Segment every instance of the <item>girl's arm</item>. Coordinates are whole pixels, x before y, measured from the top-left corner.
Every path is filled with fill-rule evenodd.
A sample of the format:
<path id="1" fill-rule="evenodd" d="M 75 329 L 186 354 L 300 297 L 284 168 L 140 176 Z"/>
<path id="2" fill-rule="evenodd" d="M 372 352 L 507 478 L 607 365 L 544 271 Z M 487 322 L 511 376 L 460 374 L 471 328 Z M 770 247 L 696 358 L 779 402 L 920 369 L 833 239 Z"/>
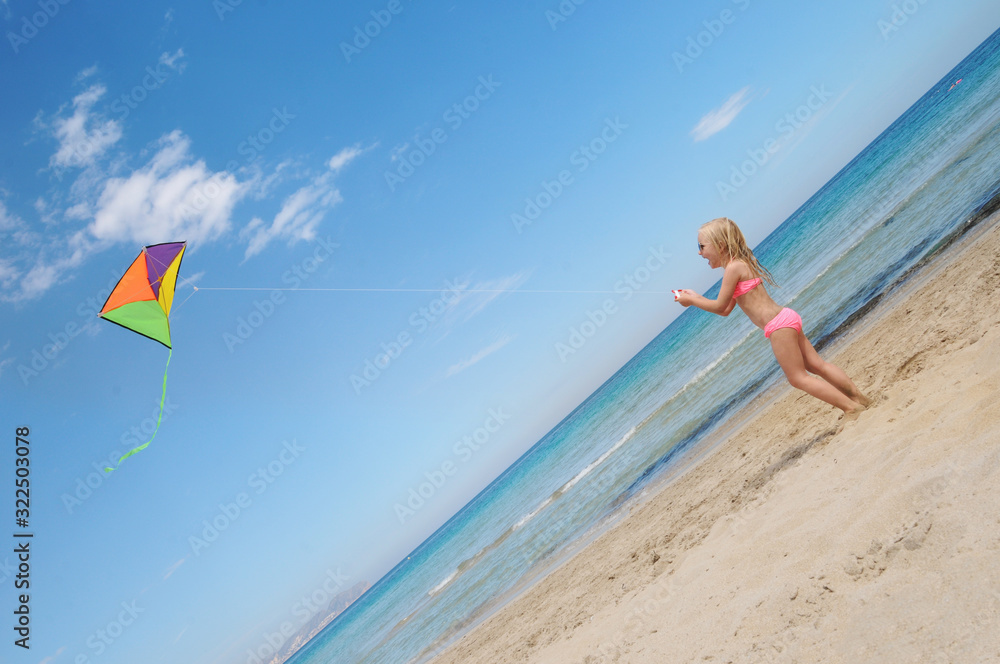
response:
<path id="1" fill-rule="evenodd" d="M 681 289 L 678 302 L 686 307 L 693 305 L 706 311 L 723 316 L 728 316 L 736 305 L 734 296 L 736 285 L 739 279 L 739 268 L 731 264 L 725 270 L 718 297 L 714 300 L 709 299 L 688 289 Z"/>

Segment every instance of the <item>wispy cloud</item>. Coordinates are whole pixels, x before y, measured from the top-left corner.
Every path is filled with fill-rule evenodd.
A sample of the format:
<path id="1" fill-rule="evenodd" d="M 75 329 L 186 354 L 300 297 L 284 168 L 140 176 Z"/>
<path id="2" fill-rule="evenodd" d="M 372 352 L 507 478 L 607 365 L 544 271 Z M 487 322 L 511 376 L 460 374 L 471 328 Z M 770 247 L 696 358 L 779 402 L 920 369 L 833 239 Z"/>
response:
<path id="1" fill-rule="evenodd" d="M 173 640 L 172 644 L 176 644 L 186 631 L 189 629 L 190 625 L 186 625 L 177 635 Z"/>
<path id="2" fill-rule="evenodd" d="M 514 274 L 496 279 L 477 282 L 464 292 L 456 304 L 465 303 L 462 322 L 467 321 L 479 313 L 494 300 L 511 292 L 525 283 L 530 275 L 530 271 L 522 270 Z"/>
<path id="3" fill-rule="evenodd" d="M 15 361 L 16 357 L 8 357 L 6 358 L 0 358 L 0 376 L 2 376 L 4 369 Z M 6 353 L 12 343 L 9 339 L 0 350 L 0 354 Z"/>
<path id="4" fill-rule="evenodd" d="M 701 118 L 694 128 L 690 132 L 696 142 L 703 141 L 729 126 L 750 101 L 751 88 L 747 86 L 734 94 L 718 108 L 711 111 Z"/>
<path id="5" fill-rule="evenodd" d="M 6 255 L 0 258 L 0 301 L 14 302 L 35 297 L 49 289 L 64 271 L 79 265 L 90 252 L 89 240 L 83 231 L 67 232 L 65 228 L 58 228 L 56 233 L 45 234 L 34 230 L 19 216 L 9 211 L 3 198 L 8 194 L 0 189 L 0 241 L 4 245 Z M 36 201 L 34 208 L 45 221 L 49 216 L 47 203 Z"/>
<path id="6" fill-rule="evenodd" d="M 187 275 L 182 278 L 183 284 L 192 285 L 196 285 L 205 275 L 207 271 L 200 271 L 193 274 Z M 181 288 L 181 283 L 178 283 L 178 288 Z"/>
<path id="7" fill-rule="evenodd" d="M 93 111 L 94 104 L 106 94 L 106 88 L 101 84 L 94 84 L 74 98 L 72 103 L 73 111 L 71 115 L 65 116 L 63 107 L 47 122 L 41 119 L 36 119 L 36 126 L 50 131 L 58 141 L 58 150 L 50 157 L 49 166 L 53 168 L 83 167 L 90 165 L 121 138 L 122 131 L 119 123 Z M 92 73 L 93 67 L 81 72 L 81 76 L 87 77 Z"/>
<path id="8" fill-rule="evenodd" d="M 0 258 L 0 301 L 12 302 L 32 298 L 45 291 L 55 283 L 62 271 L 80 263 L 85 255 L 85 247 L 78 233 L 51 243 L 43 242 L 42 235 L 30 229 L 25 221 L 8 210 L 4 200 L 0 198 L 0 240 L 7 250 L 8 255 Z M 46 255 L 51 254 L 54 245 L 70 247 L 68 255 L 55 259 L 46 259 Z M 0 195 L 6 195 L 1 190 Z"/>
<path id="9" fill-rule="evenodd" d="M 473 281 L 470 275 L 457 278 L 448 282 L 454 287 L 450 290 L 456 296 L 448 302 L 446 307 L 431 325 L 434 332 L 433 344 L 439 343 L 454 330 L 480 313 L 492 303 L 514 291 L 526 282 L 531 274 L 531 270 L 522 270 L 511 275 L 492 279 Z"/>
<path id="10" fill-rule="evenodd" d="M 62 646 L 52 655 L 46 657 L 39 661 L 39 664 L 49 664 L 54 661 L 67 649 L 66 646 Z"/>
<path id="11" fill-rule="evenodd" d="M 857 83 L 853 83 L 836 98 L 825 102 L 822 107 L 815 111 L 811 117 L 803 124 L 796 127 L 793 133 L 784 133 L 777 140 L 777 146 L 773 151 L 776 155 L 768 161 L 767 167 L 773 169 L 783 162 L 812 132 L 853 90 Z"/>
<path id="12" fill-rule="evenodd" d="M 328 211 L 343 200 L 339 190 L 333 186 L 334 171 L 328 171 L 313 179 L 311 183 L 299 189 L 288 197 L 269 226 L 265 226 L 265 222 L 258 217 L 253 218 L 249 224 L 241 230 L 240 237 L 248 241 L 245 258 L 249 258 L 261 252 L 272 241 L 278 238 L 286 238 L 291 245 L 300 240 L 309 240 L 315 237 L 315 231 Z"/>
<path id="13" fill-rule="evenodd" d="M 63 249 L 66 253 L 54 259 L 47 258 L 45 254 L 39 255 L 27 271 L 18 275 L 19 279 L 17 290 L 5 291 L 0 299 L 8 301 L 15 301 L 31 299 L 37 297 L 54 286 L 65 272 L 82 264 L 84 260 L 93 250 L 92 246 L 80 232 L 70 237 L 67 248 Z"/>
<path id="14" fill-rule="evenodd" d="M 531 274 L 531 270 L 522 270 L 512 275 L 491 279 L 473 281 L 471 274 L 445 280 L 446 285 L 438 299 L 444 305 L 443 309 L 434 312 L 434 318 L 429 321 L 428 329 L 434 331 L 428 335 L 432 344 L 441 343 L 451 332 L 483 311 L 492 303 L 514 291 L 527 281 Z"/>
<path id="15" fill-rule="evenodd" d="M 77 75 L 74 82 L 78 85 L 88 78 L 95 75 L 99 69 L 96 64 L 80 71 Z"/>
<path id="16" fill-rule="evenodd" d="M 37 245 L 40 240 L 39 235 L 31 230 L 23 219 L 9 211 L 4 200 L 0 197 L 0 241 L 8 249 L 12 246 L 28 246 Z M 0 196 L 6 194 L 1 189 Z"/>
<path id="17" fill-rule="evenodd" d="M 0 257 L 0 287 L 2 287 L 4 291 L 9 291 L 18 277 L 20 276 L 20 272 L 10 259 L 7 259 Z"/>
<path id="18" fill-rule="evenodd" d="M 165 580 L 169 578 L 180 566 L 186 562 L 187 558 L 181 558 L 169 567 L 164 574 L 163 579 Z"/>
<path id="19" fill-rule="evenodd" d="M 180 73 L 186 68 L 187 63 L 182 61 L 185 56 L 184 52 L 182 48 L 179 48 L 172 54 L 165 51 L 159 57 L 158 62 Z"/>
<path id="20" fill-rule="evenodd" d="M 352 161 L 366 151 L 357 146 L 347 147 L 343 149 L 328 161 L 328 167 L 334 174 L 338 173 Z"/>
<path id="21" fill-rule="evenodd" d="M 410 146 L 410 142 L 405 142 L 393 148 L 390 152 L 390 160 L 394 162 L 401 158 L 404 153 Z"/>
<path id="22" fill-rule="evenodd" d="M 286 198 L 280 210 L 269 225 L 257 216 L 240 231 L 240 238 L 248 241 L 245 260 L 259 253 L 273 240 L 284 239 L 291 244 L 301 240 L 311 240 L 316 236 L 316 230 L 328 211 L 344 200 L 341 193 L 334 185 L 334 178 L 350 163 L 366 150 L 356 146 L 343 148 L 327 162 L 327 170 Z"/>
<path id="23" fill-rule="evenodd" d="M 480 350 L 467 359 L 450 366 L 445 373 L 446 378 L 457 374 L 474 365 L 483 359 L 502 348 L 515 338 L 509 335 L 505 335 L 492 344 Z"/>

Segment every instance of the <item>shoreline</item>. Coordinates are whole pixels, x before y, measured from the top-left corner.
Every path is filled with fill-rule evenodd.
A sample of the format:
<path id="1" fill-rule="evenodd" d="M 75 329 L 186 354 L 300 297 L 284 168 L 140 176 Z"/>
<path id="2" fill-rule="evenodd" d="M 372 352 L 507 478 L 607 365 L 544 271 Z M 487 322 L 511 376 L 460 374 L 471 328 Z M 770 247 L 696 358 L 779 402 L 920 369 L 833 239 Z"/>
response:
<path id="1" fill-rule="evenodd" d="M 991 489 L 1000 457 L 990 451 L 1000 440 L 1000 412 L 986 412 L 1000 395 L 1000 316 L 995 305 L 1000 279 L 1000 215 L 994 212 L 919 268 L 820 350 L 823 357 L 840 365 L 876 403 L 836 436 L 837 411 L 783 383 L 758 396 L 710 439 L 688 451 L 676 472 L 647 489 L 614 524 L 430 661 L 434 664 L 514 662 L 568 663 L 694 661 L 854 661 L 907 651 L 909 661 L 927 660 L 943 647 L 990 648 L 988 656 L 1000 658 L 996 637 L 982 630 L 986 615 L 995 624 L 1000 611 L 1000 585 L 982 548 L 1000 554 L 1000 519 L 1000 488 Z M 924 599 L 892 600 L 905 587 L 907 596 L 924 597 L 910 586 L 945 578 L 954 559 L 970 563 L 978 554 L 978 575 L 967 588 L 952 578 L 953 595 L 939 588 Z M 978 523 L 978 547 L 937 541 L 948 528 L 963 532 L 965 514 Z M 895 640 L 882 633 L 921 613 L 934 619 Z M 982 504 L 970 505 L 966 490 L 976 480 Z M 933 606 L 943 592 L 951 600 L 946 617 Z M 958 638 L 976 626 L 977 644 Z M 905 475 L 905 489 L 885 479 Z M 930 636 L 940 637 L 933 647 L 919 648 Z M 923 440 L 918 453 L 907 445 Z"/>

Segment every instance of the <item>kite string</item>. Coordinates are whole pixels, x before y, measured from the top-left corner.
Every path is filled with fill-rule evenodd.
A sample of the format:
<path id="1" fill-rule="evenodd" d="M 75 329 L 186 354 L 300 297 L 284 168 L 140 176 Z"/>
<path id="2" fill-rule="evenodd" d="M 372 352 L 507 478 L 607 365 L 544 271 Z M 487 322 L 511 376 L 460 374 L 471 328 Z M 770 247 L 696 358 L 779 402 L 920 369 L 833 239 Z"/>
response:
<path id="1" fill-rule="evenodd" d="M 111 472 L 117 469 L 125 459 L 143 450 L 152 442 L 156 435 L 160 426 L 164 407 L 167 379 L 167 372 L 172 354 L 172 349 L 170 349 L 163 377 L 163 385 L 158 417 L 155 429 L 150 439 L 145 443 L 129 451 L 120 458 L 114 468 L 105 467 L 105 472 Z"/>
<path id="2" fill-rule="evenodd" d="M 173 308 L 176 309 L 174 310 L 181 308 L 198 290 L 196 287 L 186 298 Z"/>
<path id="3" fill-rule="evenodd" d="M 199 290 L 197 286 L 193 282 L 188 279 L 184 277 L 178 272 L 177 277 L 178 280 L 182 281 L 187 284 L 191 285 L 194 291 Z"/>
<path id="4" fill-rule="evenodd" d="M 194 291 L 292 291 L 335 292 L 391 292 L 395 293 L 408 292 L 442 292 L 449 289 L 435 288 L 424 289 L 384 288 L 285 288 L 263 287 L 200 287 L 194 286 Z M 457 289 L 458 293 L 539 293 L 562 294 L 611 294 L 619 293 L 623 291 L 597 290 L 559 290 L 537 289 Z M 652 291 L 633 290 L 634 293 L 658 294 L 662 295 L 671 293 L 673 291 Z"/>
<path id="5" fill-rule="evenodd" d="M 178 304 L 173 307 L 175 310 L 181 308 L 199 289 L 195 284 L 195 283 L 184 277 L 177 271 L 176 279 L 185 283 L 191 286 L 193 290 L 185 299 Z"/>

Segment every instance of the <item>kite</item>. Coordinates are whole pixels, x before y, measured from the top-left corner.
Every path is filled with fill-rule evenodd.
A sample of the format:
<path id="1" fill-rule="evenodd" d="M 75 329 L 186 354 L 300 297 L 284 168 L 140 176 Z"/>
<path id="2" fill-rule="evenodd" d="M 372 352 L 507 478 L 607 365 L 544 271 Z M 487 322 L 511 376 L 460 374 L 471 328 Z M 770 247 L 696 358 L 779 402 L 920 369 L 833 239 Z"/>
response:
<path id="1" fill-rule="evenodd" d="M 112 291 L 98 315 L 104 319 L 161 343 L 170 349 L 167 360 L 168 368 L 172 352 L 169 317 L 180 265 L 186 246 L 186 241 L 145 246 Z M 144 449 L 151 443 L 159 427 L 165 399 L 167 372 L 165 368 L 159 416 L 151 439 L 123 455 L 114 468 L 106 467 L 105 472 L 113 471 L 128 457 Z"/>

